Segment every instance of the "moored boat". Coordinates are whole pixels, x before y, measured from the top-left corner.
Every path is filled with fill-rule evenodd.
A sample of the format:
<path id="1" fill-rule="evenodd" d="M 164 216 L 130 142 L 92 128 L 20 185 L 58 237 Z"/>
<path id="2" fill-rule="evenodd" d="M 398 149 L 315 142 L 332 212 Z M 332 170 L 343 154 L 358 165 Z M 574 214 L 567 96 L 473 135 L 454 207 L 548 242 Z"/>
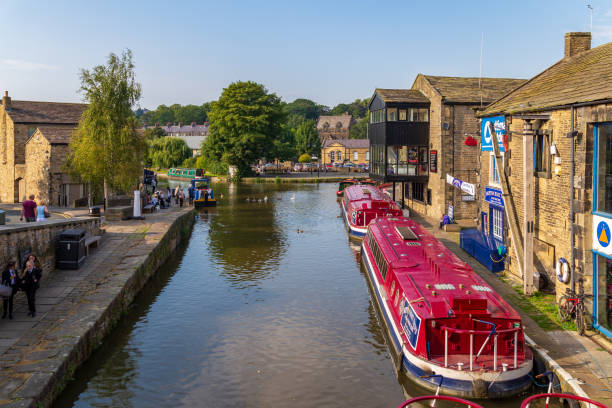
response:
<path id="1" fill-rule="evenodd" d="M 177 180 L 181 180 L 192 179 L 204 176 L 204 169 L 176 168 L 170 168 L 168 172 L 168 179 Z"/>
<path id="2" fill-rule="evenodd" d="M 360 239 L 364 236 L 367 231 L 367 227 L 370 222 L 378 217 L 395 216 L 402 216 L 402 211 L 398 205 L 390 199 L 376 187 L 371 185 L 360 185 L 347 186 L 344 190 L 344 196 L 341 203 L 344 218 L 350 235 L 355 238 Z"/>
<path id="3" fill-rule="evenodd" d="M 214 195 L 213 189 L 210 187 L 209 178 L 196 178 L 191 181 L 191 186 L 193 190 L 194 196 L 194 207 L 197 208 L 216 206 L 216 198 Z"/>
<path id="4" fill-rule="evenodd" d="M 529 375 L 533 366 L 533 357 L 529 348 L 525 345 L 522 322 L 518 313 L 466 264 L 415 221 L 402 217 L 383 217 L 372 220 L 362 244 L 362 260 L 379 308 L 388 331 L 394 353 L 399 356 L 401 367 L 413 381 L 430 390 L 440 389 L 443 394 L 471 398 L 504 398 L 520 393 L 532 384 Z"/>
<path id="5" fill-rule="evenodd" d="M 340 180 L 338 189 L 336 193 L 337 197 L 339 198 L 343 197 L 344 193 L 344 189 L 349 186 L 357 184 L 359 182 L 355 179 L 346 179 L 341 181 Z"/>

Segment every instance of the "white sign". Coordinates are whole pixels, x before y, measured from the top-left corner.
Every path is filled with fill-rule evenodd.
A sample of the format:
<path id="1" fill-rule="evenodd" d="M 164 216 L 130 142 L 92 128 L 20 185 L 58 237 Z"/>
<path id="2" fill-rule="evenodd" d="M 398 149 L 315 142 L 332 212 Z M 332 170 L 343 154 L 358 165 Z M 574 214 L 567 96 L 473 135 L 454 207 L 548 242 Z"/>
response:
<path id="1" fill-rule="evenodd" d="M 612 256 L 612 245 L 610 245 L 612 238 L 611 234 L 612 228 L 611 230 L 612 219 L 607 218 L 597 215 L 593 215 L 593 250 L 606 255 Z"/>
<path id="2" fill-rule="evenodd" d="M 470 195 L 475 196 L 475 185 L 470 183 L 465 182 L 452 176 L 449 174 L 447 174 L 446 179 L 447 183 L 452 185 L 456 187 L 462 191 Z"/>

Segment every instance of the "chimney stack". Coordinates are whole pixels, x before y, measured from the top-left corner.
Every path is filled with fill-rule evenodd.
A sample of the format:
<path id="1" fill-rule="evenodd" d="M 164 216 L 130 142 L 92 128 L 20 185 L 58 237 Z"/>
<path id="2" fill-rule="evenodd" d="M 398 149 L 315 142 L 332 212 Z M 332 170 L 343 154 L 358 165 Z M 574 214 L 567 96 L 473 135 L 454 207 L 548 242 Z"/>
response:
<path id="1" fill-rule="evenodd" d="M 4 106 L 5 110 L 9 110 L 11 106 L 11 99 L 8 94 L 8 91 L 5 91 L 5 93 L 3 97 L 2 98 L 2 105 Z"/>
<path id="2" fill-rule="evenodd" d="M 565 45 L 564 58 L 571 57 L 579 53 L 590 50 L 591 46 L 591 32 L 571 32 L 565 34 Z"/>

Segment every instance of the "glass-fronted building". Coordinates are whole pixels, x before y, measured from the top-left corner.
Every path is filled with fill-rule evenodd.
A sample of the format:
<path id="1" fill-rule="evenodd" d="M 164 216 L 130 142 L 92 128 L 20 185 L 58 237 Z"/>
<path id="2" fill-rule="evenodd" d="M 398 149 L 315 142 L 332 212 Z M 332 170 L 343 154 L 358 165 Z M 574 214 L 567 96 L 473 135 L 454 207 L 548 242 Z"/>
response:
<path id="1" fill-rule="evenodd" d="M 429 175 L 429 133 L 430 101 L 424 94 L 417 90 L 391 89 L 376 89 L 369 103 L 370 117 L 368 132 L 370 144 L 370 177 L 382 182 L 401 182 L 404 190 L 404 182 L 426 183 Z"/>

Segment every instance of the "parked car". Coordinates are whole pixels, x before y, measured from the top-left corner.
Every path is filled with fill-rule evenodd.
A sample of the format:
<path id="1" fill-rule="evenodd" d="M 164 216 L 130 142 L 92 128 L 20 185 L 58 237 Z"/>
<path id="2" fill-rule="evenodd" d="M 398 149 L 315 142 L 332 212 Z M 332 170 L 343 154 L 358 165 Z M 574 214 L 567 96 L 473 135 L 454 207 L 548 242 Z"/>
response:
<path id="1" fill-rule="evenodd" d="M 296 163 L 293 168 L 293 171 L 296 172 L 303 171 L 304 169 L 304 168 L 303 164 L 299 163 Z"/>

